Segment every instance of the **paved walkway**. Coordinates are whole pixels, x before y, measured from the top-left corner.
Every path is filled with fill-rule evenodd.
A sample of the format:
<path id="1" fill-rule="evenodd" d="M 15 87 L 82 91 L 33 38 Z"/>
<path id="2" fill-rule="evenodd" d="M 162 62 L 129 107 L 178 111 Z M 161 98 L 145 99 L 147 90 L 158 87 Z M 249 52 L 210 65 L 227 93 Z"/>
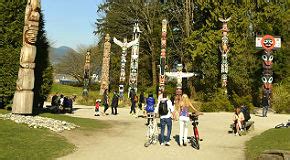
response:
<path id="1" fill-rule="evenodd" d="M 116 124 L 110 129 L 91 136 L 74 136 L 73 134 L 67 135 L 64 134 L 68 139 L 78 147 L 77 151 L 59 159 L 70 160 L 76 159 L 77 160 L 127 160 L 171 160 L 198 159 L 205 160 L 220 159 L 227 160 L 234 159 L 236 160 L 245 158 L 244 154 L 245 142 L 255 135 L 257 135 L 266 130 L 272 128 L 278 123 L 285 122 L 290 119 L 290 115 L 285 115 L 269 114 L 267 118 L 252 115 L 252 118 L 255 122 L 255 130 L 244 136 L 235 136 L 232 134 L 228 134 L 229 128 L 232 118 L 232 114 L 223 112 L 215 113 L 206 113 L 199 117 L 199 126 L 200 134 L 203 139 L 200 150 L 196 150 L 189 146 L 183 147 L 179 147 L 177 143 L 173 137 L 179 134 L 179 124 L 176 120 L 173 124 L 171 146 L 152 145 L 147 148 L 144 147 L 146 127 L 145 125 L 146 119 L 140 118 L 135 118 L 129 115 L 129 109 L 123 108 L 119 109 L 119 116 L 111 115 L 96 117 L 94 115 L 94 106 L 86 106 L 76 105 L 77 110 L 71 116 L 96 119 L 107 121 Z M 189 129 L 189 135 L 192 135 L 192 129 Z"/>

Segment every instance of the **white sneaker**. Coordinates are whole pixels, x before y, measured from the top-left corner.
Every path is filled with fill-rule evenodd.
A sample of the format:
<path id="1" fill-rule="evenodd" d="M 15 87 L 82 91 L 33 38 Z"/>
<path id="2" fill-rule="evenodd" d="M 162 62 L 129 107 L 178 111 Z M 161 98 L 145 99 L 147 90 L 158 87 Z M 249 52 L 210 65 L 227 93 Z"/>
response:
<path id="1" fill-rule="evenodd" d="M 159 145 L 163 146 L 166 144 L 162 143 Z"/>
<path id="2" fill-rule="evenodd" d="M 170 142 L 166 142 L 165 144 L 166 146 L 170 146 Z"/>

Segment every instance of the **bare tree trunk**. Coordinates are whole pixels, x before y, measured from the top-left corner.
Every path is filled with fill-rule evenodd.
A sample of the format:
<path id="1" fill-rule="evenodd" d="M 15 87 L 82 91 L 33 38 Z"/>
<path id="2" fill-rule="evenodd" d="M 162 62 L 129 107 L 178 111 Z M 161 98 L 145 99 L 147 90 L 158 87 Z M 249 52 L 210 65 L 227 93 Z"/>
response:
<path id="1" fill-rule="evenodd" d="M 157 74 L 156 69 L 157 71 L 156 64 L 156 57 L 157 59 L 155 52 L 155 48 L 154 44 L 151 43 L 151 48 L 150 46 L 151 50 L 151 58 L 152 62 L 151 60 L 152 66 L 152 82 L 153 86 L 155 86 L 156 88 L 157 84 Z"/>

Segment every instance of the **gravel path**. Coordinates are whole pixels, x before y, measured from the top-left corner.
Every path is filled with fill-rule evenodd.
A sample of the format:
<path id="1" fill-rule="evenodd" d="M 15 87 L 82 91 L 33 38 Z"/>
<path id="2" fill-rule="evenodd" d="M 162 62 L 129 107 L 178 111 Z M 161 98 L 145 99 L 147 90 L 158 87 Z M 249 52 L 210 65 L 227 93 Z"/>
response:
<path id="1" fill-rule="evenodd" d="M 179 134 L 179 123 L 174 120 L 171 140 L 171 146 L 152 145 L 147 148 L 144 147 L 146 127 L 144 124 L 146 123 L 146 119 L 140 118 L 135 118 L 129 115 L 129 109 L 123 108 L 119 109 L 119 113 L 117 116 L 111 115 L 96 117 L 94 115 L 94 106 L 86 106 L 76 105 L 77 110 L 71 116 L 96 119 L 107 121 L 114 124 L 112 128 L 92 136 L 83 136 L 65 135 L 68 139 L 78 147 L 77 151 L 59 159 L 70 160 L 87 160 L 91 159 L 104 160 L 149 160 L 147 159 L 158 160 L 199 159 L 203 160 L 210 159 L 236 159 L 234 160 L 245 159 L 244 152 L 245 142 L 254 136 L 268 129 L 273 128 L 277 123 L 285 122 L 290 119 L 290 115 L 285 115 L 269 114 L 267 118 L 252 115 L 252 118 L 255 122 L 255 130 L 251 131 L 246 136 L 235 136 L 232 134 L 228 134 L 230 122 L 231 124 L 232 114 L 223 112 L 215 113 L 206 113 L 199 117 L 199 125 L 200 135 L 203 139 L 200 150 L 196 150 L 189 146 L 183 147 L 179 147 L 174 137 Z M 192 135 L 192 129 L 189 127 L 189 135 Z"/>

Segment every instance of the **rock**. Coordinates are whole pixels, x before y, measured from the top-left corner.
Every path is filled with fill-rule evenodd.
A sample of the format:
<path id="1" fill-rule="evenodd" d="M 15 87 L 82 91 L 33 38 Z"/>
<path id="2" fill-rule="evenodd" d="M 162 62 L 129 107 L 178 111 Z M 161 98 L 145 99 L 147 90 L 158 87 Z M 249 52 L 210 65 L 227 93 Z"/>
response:
<path id="1" fill-rule="evenodd" d="M 56 120 L 51 118 L 36 116 L 26 116 L 14 114 L 8 113 L 10 114 L 0 114 L 0 119 L 5 120 L 11 120 L 15 122 L 20 124 L 23 123 L 28 125 L 28 127 L 33 128 L 47 128 L 55 132 L 61 132 L 65 130 L 70 130 L 78 127 L 80 126 L 75 125 L 75 124 L 64 121 Z"/>
<path id="2" fill-rule="evenodd" d="M 290 153 L 289 151 L 279 150 L 267 150 L 263 152 L 258 158 L 258 160 L 290 160 Z"/>

